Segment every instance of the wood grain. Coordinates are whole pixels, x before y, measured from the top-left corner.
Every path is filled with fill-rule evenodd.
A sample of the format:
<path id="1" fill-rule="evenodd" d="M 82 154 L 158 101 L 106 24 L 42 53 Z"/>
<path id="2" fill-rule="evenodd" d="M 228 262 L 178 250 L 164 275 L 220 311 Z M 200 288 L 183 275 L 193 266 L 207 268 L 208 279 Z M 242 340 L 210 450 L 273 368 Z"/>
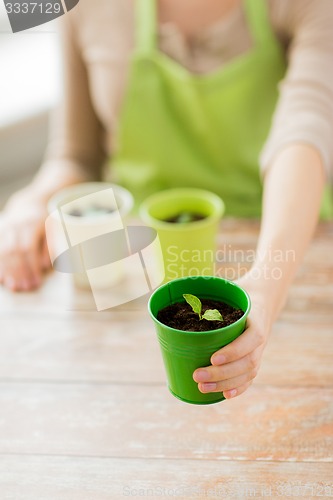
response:
<path id="1" fill-rule="evenodd" d="M 147 314 L 147 296 L 101 313 L 97 313 L 91 292 L 73 289 L 70 276 L 50 272 L 42 289 L 30 294 L 11 294 L 0 288 L 0 500 L 99 500 L 137 496 L 191 498 L 296 498 L 333 497 L 333 280 L 332 223 L 320 223 L 290 292 L 286 306 L 272 331 L 259 374 L 251 388 L 242 397 L 205 407 L 188 405 L 177 400 L 167 390 L 162 362 L 153 326 Z M 221 225 L 219 244 L 222 250 L 228 244 L 231 254 L 219 264 L 223 272 L 235 272 L 240 261 L 233 257 L 233 251 L 251 252 L 255 247 L 259 229 L 257 221 L 224 219 Z"/>
<path id="2" fill-rule="evenodd" d="M 37 456 L 12 455 L 14 456 L 0 456 L 0 479 L 1 499 L 6 500 L 18 499 L 31 500 L 103 500 L 127 498 L 175 498 L 182 499 L 197 498 L 201 499 L 208 498 L 297 498 L 333 497 L 332 464 L 318 463 L 239 461 L 190 460 L 136 459 Z"/>
<path id="3" fill-rule="evenodd" d="M 108 384 L 0 384 L 0 397 L 1 416 L 0 425 L 0 453 L 21 453 L 116 457 L 130 457 L 232 460 L 268 460 L 333 462 L 333 389 L 253 387 L 243 396 L 230 401 L 205 407 L 189 405 L 179 401 L 168 393 L 166 387 L 158 385 L 124 385 L 120 383 L 112 385 Z"/>
<path id="4" fill-rule="evenodd" d="M 104 314 L 90 313 L 66 319 L 62 317 L 49 320 L 44 317 L 40 319 L 28 317 L 24 318 L 0 320 L 0 337 L 1 341 L 0 358 L 0 380 L 16 380 L 81 381 L 118 382 L 120 372 L 123 383 L 147 383 L 151 382 L 164 384 L 165 376 L 158 344 L 153 325 L 145 310 L 138 312 L 121 312 Z M 274 327 L 264 356 L 260 372 L 256 380 L 257 384 L 272 384 L 276 386 L 286 386 L 333 387 L 332 361 L 333 357 L 332 324 L 326 321 L 313 327 L 313 323 L 280 319 Z"/>

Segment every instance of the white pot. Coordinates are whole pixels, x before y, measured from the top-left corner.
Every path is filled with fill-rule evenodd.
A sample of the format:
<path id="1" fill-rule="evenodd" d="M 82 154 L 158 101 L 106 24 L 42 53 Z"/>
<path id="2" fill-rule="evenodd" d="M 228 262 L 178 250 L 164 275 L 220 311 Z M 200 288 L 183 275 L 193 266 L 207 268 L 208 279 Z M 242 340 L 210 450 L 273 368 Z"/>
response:
<path id="1" fill-rule="evenodd" d="M 62 256 L 68 257 L 70 248 L 73 255 L 71 266 L 75 285 L 79 287 L 101 289 L 110 287 L 121 280 L 123 274 L 122 259 L 124 244 L 125 227 L 128 216 L 133 206 L 133 198 L 129 191 L 115 184 L 99 182 L 78 184 L 64 189 L 59 192 L 50 199 L 48 205 L 49 216 L 46 222 L 46 231 L 49 250 L 52 263 L 57 263 L 57 268 L 68 272 L 68 258 L 67 265 L 60 263 Z M 103 207 L 113 211 L 109 213 L 99 211 L 81 216 L 72 215 L 77 210 L 84 211 L 94 206 Z M 98 267 L 110 263 L 109 272 L 99 272 Z M 112 248 L 104 245 L 108 236 L 112 239 Z M 122 238 L 112 237 L 112 233 Z"/>

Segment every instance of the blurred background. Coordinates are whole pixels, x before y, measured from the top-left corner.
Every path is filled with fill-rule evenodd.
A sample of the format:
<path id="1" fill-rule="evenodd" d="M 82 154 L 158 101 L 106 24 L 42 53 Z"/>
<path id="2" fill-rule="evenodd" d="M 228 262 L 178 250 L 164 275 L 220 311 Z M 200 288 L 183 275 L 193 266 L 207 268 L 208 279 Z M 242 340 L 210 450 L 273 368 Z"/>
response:
<path id="1" fill-rule="evenodd" d="M 57 31 L 57 21 L 52 21 L 40 27 L 13 34 L 11 30 L 4 3 L 0 1 L 0 177 L 0 209 L 11 193 L 28 182 L 41 163 L 46 145 L 48 129 L 48 120 L 50 112 L 60 98 L 60 70 L 59 41 Z"/>

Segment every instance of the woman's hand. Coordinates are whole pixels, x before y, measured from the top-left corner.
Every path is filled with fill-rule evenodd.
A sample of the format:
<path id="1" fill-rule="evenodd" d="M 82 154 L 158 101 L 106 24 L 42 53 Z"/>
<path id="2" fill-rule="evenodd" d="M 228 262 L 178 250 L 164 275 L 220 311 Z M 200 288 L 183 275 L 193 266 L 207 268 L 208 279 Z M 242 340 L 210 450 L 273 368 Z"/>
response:
<path id="1" fill-rule="evenodd" d="M 217 392 L 223 392 L 225 398 L 230 399 L 243 393 L 251 384 L 258 372 L 265 347 L 267 343 L 271 328 L 273 315 L 269 311 L 267 307 L 267 297 L 258 291 L 258 283 L 254 280 L 250 278 L 243 278 L 236 283 L 241 286 L 249 293 L 252 303 L 252 307 L 247 322 L 247 328 L 238 338 L 212 355 L 211 360 L 212 365 L 207 367 L 196 369 L 193 375 L 194 380 L 198 383 L 198 388 L 202 393 Z"/>
<path id="2" fill-rule="evenodd" d="M 257 249 L 257 254 L 251 270 L 237 282 L 249 293 L 252 303 L 246 331 L 237 339 L 211 356 L 211 366 L 197 369 L 192 376 L 198 384 L 200 392 L 223 392 L 226 398 L 237 396 L 247 389 L 257 374 L 264 349 L 268 339 L 272 324 L 285 302 L 289 287 L 302 260 L 306 249 L 316 227 L 325 179 L 322 158 L 318 151 L 311 146 L 300 144 L 291 144 L 278 153 L 264 178 L 263 214 Z M 276 279 L 276 270 L 280 276 Z M 218 357 L 224 356 L 223 360 Z"/>
<path id="3" fill-rule="evenodd" d="M 45 206 L 36 202 L 25 202 L 19 203 L 15 203 L 15 205 L 0 213 L 0 281 L 4 286 L 13 291 L 27 291 L 37 288 L 41 283 L 42 275 L 51 265 L 47 248 L 44 225 L 47 214 Z"/>

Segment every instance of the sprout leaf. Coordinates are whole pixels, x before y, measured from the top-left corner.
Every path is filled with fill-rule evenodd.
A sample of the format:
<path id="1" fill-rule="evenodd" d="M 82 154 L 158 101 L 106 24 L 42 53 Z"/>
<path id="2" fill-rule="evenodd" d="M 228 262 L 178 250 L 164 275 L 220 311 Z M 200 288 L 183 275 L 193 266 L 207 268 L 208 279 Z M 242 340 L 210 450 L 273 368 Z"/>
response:
<path id="1" fill-rule="evenodd" d="M 211 321 L 223 321 L 223 318 L 219 311 L 216 309 L 208 309 L 210 310 L 206 310 L 204 314 L 202 315 L 202 319 L 205 319 Z"/>
<path id="2" fill-rule="evenodd" d="M 183 294 L 183 296 L 186 301 L 192 308 L 195 313 L 198 314 L 198 315 L 201 320 L 201 315 L 202 305 L 200 299 L 199 300 L 196 296 L 189 294 Z"/>
<path id="3" fill-rule="evenodd" d="M 202 304 L 199 298 L 191 294 L 183 294 L 183 296 L 186 301 L 191 307 L 194 313 L 198 314 L 200 320 L 205 319 L 209 321 L 223 321 L 223 317 L 217 309 L 212 309 L 206 310 L 204 314 L 202 316 L 201 314 L 202 308 Z"/>

